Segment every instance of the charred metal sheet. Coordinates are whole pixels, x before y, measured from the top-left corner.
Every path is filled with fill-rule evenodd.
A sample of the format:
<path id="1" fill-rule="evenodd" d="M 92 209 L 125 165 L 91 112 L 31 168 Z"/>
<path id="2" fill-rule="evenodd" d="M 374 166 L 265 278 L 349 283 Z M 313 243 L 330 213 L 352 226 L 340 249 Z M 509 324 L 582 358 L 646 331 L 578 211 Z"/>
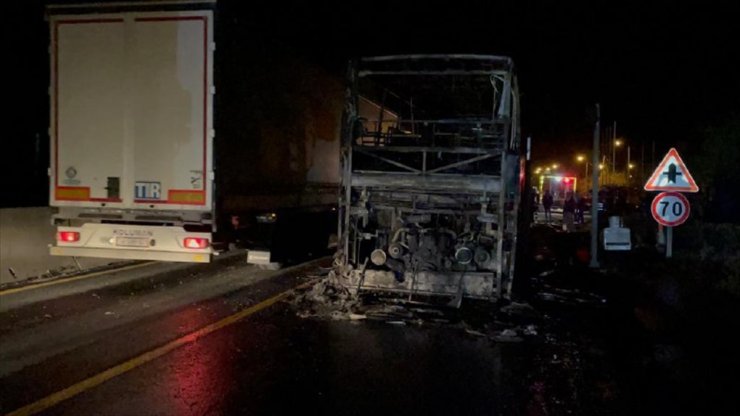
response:
<path id="1" fill-rule="evenodd" d="M 486 154 L 467 159 L 454 163 L 432 169 L 425 172 L 429 173 L 433 173 L 446 171 L 454 168 L 480 161 L 494 157 L 490 154 Z"/>
<path id="2" fill-rule="evenodd" d="M 468 272 L 452 272 L 448 273 L 424 271 L 416 273 L 408 272 L 404 273 L 400 281 L 393 272 L 378 270 L 364 270 L 364 279 L 362 270 L 356 270 L 350 275 L 349 288 L 357 288 L 361 291 L 381 291 L 425 295 L 440 295 L 455 296 L 458 292 L 462 291 L 463 296 L 480 299 L 490 299 L 494 291 L 494 273 Z"/>
<path id="3" fill-rule="evenodd" d="M 483 55 L 454 54 L 456 55 L 404 55 L 372 57 L 359 59 L 358 73 L 360 77 L 371 75 L 475 75 L 479 74 L 486 75 L 494 74 L 505 75 L 513 71 L 513 61 L 507 57 Z"/>
<path id="4" fill-rule="evenodd" d="M 407 54 L 405 55 L 390 55 L 370 57 L 364 57 L 360 59 L 363 62 L 401 61 L 407 61 L 429 59 L 438 59 L 446 61 L 465 60 L 476 60 L 490 62 L 495 62 L 506 65 L 510 68 L 513 64 L 511 58 L 503 56 L 470 54 Z"/>
<path id="5" fill-rule="evenodd" d="M 354 187 L 377 187 L 387 189 L 410 189 L 418 191 L 443 191 L 454 192 L 463 194 L 470 193 L 479 193 L 483 192 L 492 193 L 498 193 L 501 189 L 501 184 L 498 177 L 475 176 L 468 177 L 462 176 L 434 176 L 436 177 L 411 175 L 399 173 L 382 173 L 358 172 L 353 175 L 352 183 Z"/>
<path id="6" fill-rule="evenodd" d="M 360 149 L 366 153 L 400 152 L 401 153 L 424 152 L 432 154 L 439 153 L 473 154 L 490 154 L 494 156 L 500 156 L 500 149 L 473 148 L 461 147 L 433 147 L 411 146 L 384 146 L 382 147 Z"/>

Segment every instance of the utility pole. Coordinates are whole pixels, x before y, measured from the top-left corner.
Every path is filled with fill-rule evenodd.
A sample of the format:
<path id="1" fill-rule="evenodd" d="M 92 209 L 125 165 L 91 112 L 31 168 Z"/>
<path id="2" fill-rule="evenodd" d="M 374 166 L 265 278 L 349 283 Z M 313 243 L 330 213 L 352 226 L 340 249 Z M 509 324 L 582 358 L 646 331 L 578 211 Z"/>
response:
<path id="1" fill-rule="evenodd" d="M 598 167 L 599 163 L 600 139 L 600 106 L 597 102 L 596 107 L 596 119 L 594 129 L 592 156 L 592 192 L 591 215 L 591 254 L 589 267 L 594 268 L 599 268 L 597 256 L 598 244 L 598 208 L 599 200 L 598 196 L 599 186 L 598 181 L 599 175 L 599 171 Z"/>
<path id="2" fill-rule="evenodd" d="M 609 181 L 611 174 L 611 164 L 607 162 L 608 155 L 612 150 L 612 143 L 608 140 L 599 143 L 602 150 L 601 155 L 604 155 L 600 158 L 602 159 L 601 163 L 603 164 L 605 168 L 600 178 L 605 184 Z M 600 135 L 607 138 L 612 136 L 612 126 L 604 127 L 604 131 L 600 131 Z"/>

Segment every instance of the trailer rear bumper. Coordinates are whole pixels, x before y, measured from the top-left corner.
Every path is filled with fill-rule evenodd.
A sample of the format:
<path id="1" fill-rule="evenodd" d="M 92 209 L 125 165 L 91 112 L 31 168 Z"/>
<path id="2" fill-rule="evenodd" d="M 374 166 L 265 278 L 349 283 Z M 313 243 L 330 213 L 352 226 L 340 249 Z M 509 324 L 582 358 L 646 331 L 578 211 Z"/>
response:
<path id="1" fill-rule="evenodd" d="M 206 263 L 210 262 L 210 254 L 160 251 L 148 251 L 125 249 L 87 248 L 81 247 L 68 247 L 52 246 L 50 249 L 50 254 L 56 256 L 94 257 L 97 258 L 110 258 L 136 260 L 146 260 L 199 263 Z"/>
<path id="2" fill-rule="evenodd" d="M 104 258 L 206 263 L 210 261 L 213 251 L 211 233 L 191 232 L 177 226 L 159 226 L 95 223 L 87 223 L 80 227 L 58 226 L 56 244 L 50 247 L 50 254 L 56 256 L 67 256 Z"/>

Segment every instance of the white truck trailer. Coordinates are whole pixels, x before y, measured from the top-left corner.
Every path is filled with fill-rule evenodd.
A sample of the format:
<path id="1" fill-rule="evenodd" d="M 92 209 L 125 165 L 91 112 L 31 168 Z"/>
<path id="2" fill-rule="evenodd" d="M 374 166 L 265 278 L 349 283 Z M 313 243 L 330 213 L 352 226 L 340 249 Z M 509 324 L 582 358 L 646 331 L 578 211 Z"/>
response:
<path id="1" fill-rule="evenodd" d="M 277 262 L 273 241 L 301 231 L 301 224 L 325 245 L 329 234 L 322 232 L 336 222 L 330 218 L 337 199 L 342 83 L 276 49 L 267 48 L 230 18 L 216 31 L 217 6 L 215 1 L 172 1 L 49 6 L 50 44 L 50 205 L 58 209 L 52 220 L 57 227 L 57 241 L 50 249 L 52 255 L 197 262 L 209 262 L 218 242 L 237 239 L 251 245 L 254 261 Z M 223 51 L 215 52 L 217 35 L 225 39 Z M 223 69 L 214 71 L 222 61 Z"/>

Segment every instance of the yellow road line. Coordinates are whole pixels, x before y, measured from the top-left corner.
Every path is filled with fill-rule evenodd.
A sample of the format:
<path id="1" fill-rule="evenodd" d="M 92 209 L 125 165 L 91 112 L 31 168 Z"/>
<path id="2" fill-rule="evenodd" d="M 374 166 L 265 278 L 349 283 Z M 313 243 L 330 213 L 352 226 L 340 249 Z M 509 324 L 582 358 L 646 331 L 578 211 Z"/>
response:
<path id="1" fill-rule="evenodd" d="M 193 342 L 209 334 L 225 327 L 231 325 L 284 299 L 296 290 L 306 287 L 316 282 L 316 278 L 236 313 L 168 343 L 131 359 L 43 398 L 7 414 L 7 416 L 23 416 L 32 415 L 45 410 L 63 401 L 71 398 L 95 387 L 113 378 L 123 374 L 164 355 L 182 346 Z"/>
<path id="2" fill-rule="evenodd" d="M 106 274 L 135 269 L 157 263 L 154 261 L 148 261 L 150 262 L 141 263 L 108 270 L 81 275 L 58 279 L 52 281 L 28 285 L 16 288 L 7 289 L 0 291 L 0 296 L 21 292 L 54 285 L 90 278 Z"/>

